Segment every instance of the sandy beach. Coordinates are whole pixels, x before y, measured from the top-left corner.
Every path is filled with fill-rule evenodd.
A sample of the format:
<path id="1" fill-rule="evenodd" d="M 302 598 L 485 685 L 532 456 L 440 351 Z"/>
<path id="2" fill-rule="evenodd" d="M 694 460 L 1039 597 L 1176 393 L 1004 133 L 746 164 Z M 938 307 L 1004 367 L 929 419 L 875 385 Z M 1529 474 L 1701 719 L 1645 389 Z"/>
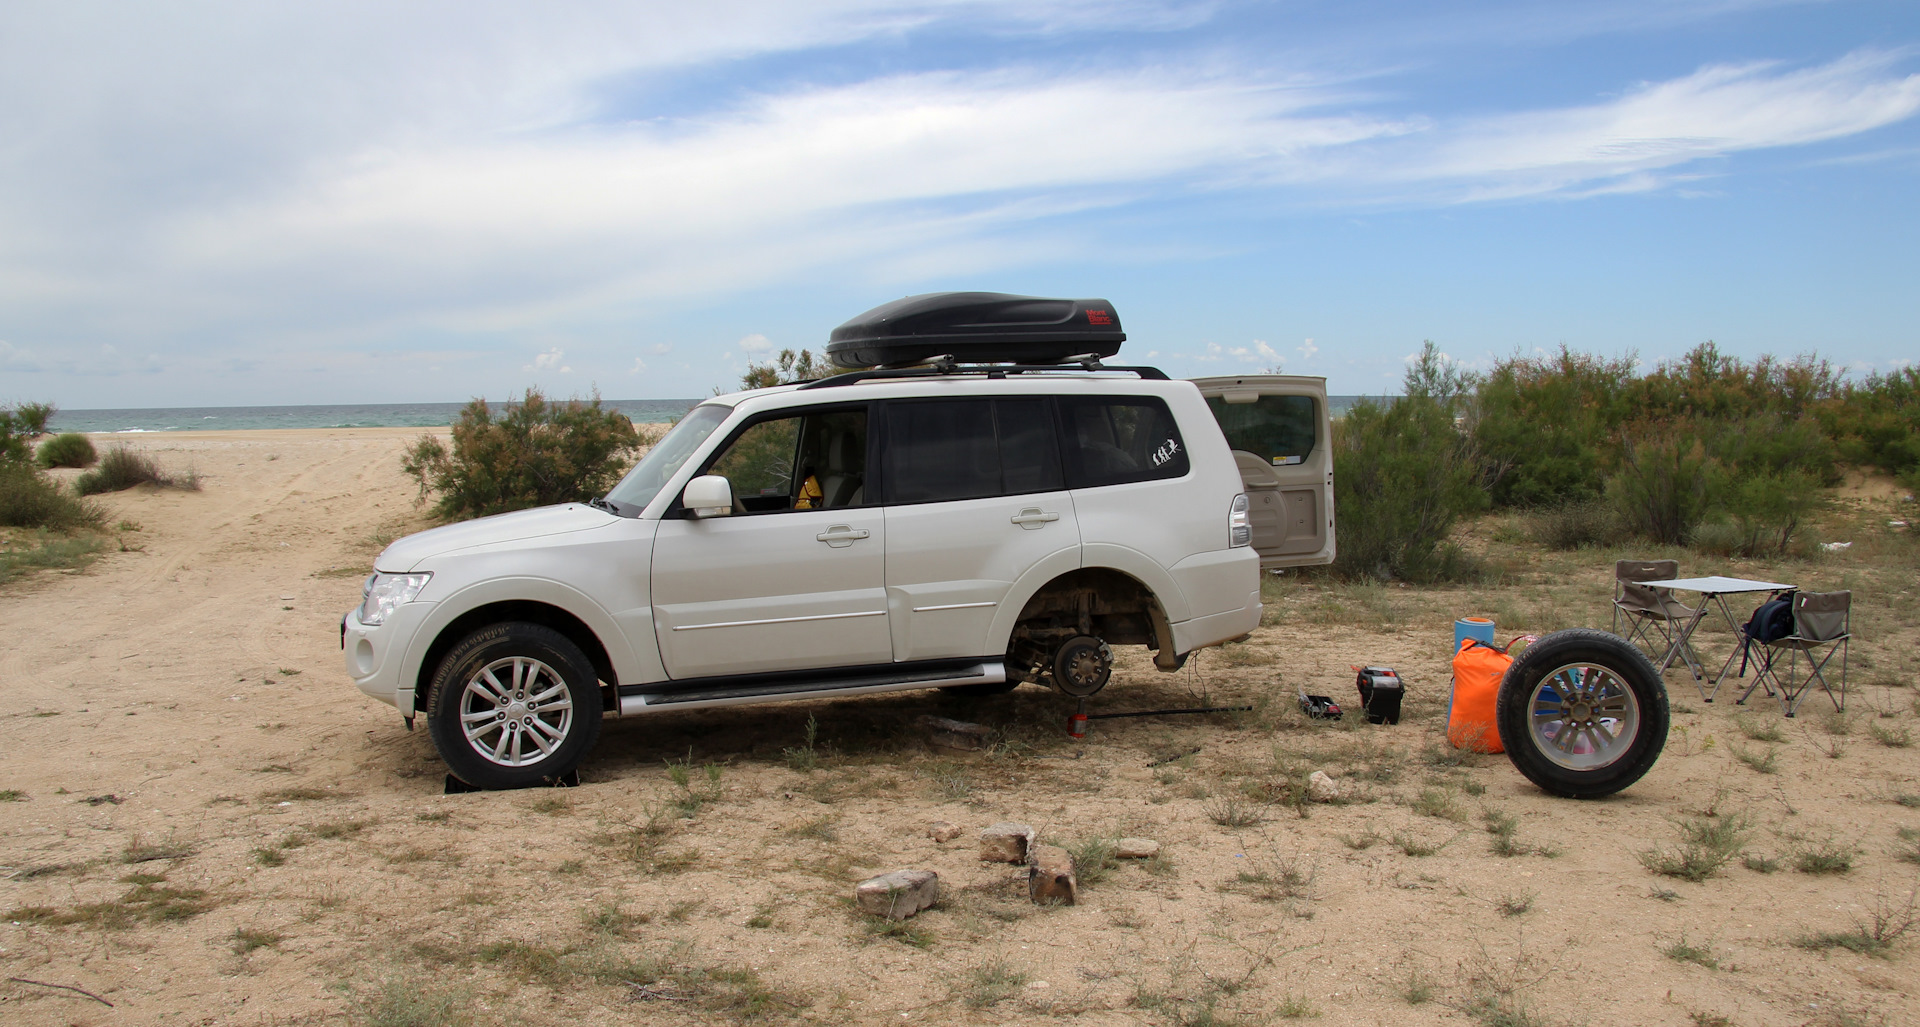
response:
<path id="1" fill-rule="evenodd" d="M 1493 611 L 1507 634 L 1606 624 L 1612 560 L 1629 552 L 1548 553 L 1513 546 L 1496 518 L 1475 525 L 1469 544 L 1513 561 L 1507 584 L 1494 589 L 1345 586 L 1287 576 L 1269 584 L 1267 624 L 1248 643 L 1206 653 L 1172 676 L 1130 652 L 1095 711 L 1252 702 L 1250 715 L 1100 721 L 1083 743 L 1064 734 L 1070 701 L 1033 688 L 983 701 L 926 693 L 610 720 L 575 789 L 450 795 L 428 736 L 353 688 L 339 664 L 338 627 L 383 541 L 429 525 L 398 459 L 419 428 L 181 432 L 117 438 L 203 480 L 199 492 L 138 490 L 101 497 L 116 542 L 90 569 L 25 576 L 1 588 L 0 791 L 0 998 L 5 1024 L 612 1023 L 1191 1023 L 1464 1024 L 1507 1008 L 1514 1024 L 1920 1024 L 1920 926 L 1880 954 L 1803 943 L 1912 915 L 1920 829 L 1920 749 L 1897 743 L 1915 732 L 1920 629 L 1911 540 L 1887 536 L 1891 492 L 1869 481 L 1844 490 L 1822 529 L 1855 545 L 1817 560 L 1765 562 L 1682 556 L 1685 573 L 1731 573 L 1857 593 L 1847 717 L 1816 696 L 1790 721 L 1773 701 L 1703 703 L 1686 673 L 1667 676 L 1677 715 L 1666 753 L 1647 779 L 1612 799 L 1580 803 L 1544 796 L 1499 756 L 1461 756 L 1442 747 L 1452 618 Z M 1019 869 L 976 859 L 979 829 L 1012 819 L 1063 845 L 1132 835 L 1158 840 L 1161 854 L 1086 875 L 1075 907 L 1034 907 Z M 1307 722 L 1291 704 L 1298 688 L 1354 700 L 1350 663 L 1394 665 L 1410 683 L 1407 716 L 1397 727 Z M 911 866 L 941 874 L 942 905 L 893 928 L 858 915 L 849 898 L 862 877 Z M 1744 853 L 1699 883 L 1650 872 L 1641 855 L 1675 845 L 1684 824 L 1748 825 Z M 928 749 L 913 720 L 928 712 L 992 725 L 998 744 L 977 754 Z M 1348 782 L 1351 802 L 1297 805 L 1291 791 L 1314 768 Z M 1702 636 L 1716 666 L 1731 642 L 1725 632 Z M 927 835 L 935 820 L 963 829 L 944 844 Z"/>

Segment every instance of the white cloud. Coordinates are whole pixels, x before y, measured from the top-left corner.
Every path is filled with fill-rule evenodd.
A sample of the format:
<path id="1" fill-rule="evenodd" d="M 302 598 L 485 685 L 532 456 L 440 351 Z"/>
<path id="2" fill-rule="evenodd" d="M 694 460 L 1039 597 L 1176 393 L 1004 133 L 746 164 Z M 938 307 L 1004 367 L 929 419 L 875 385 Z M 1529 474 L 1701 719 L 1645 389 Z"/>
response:
<path id="1" fill-rule="evenodd" d="M 742 338 L 735 344 L 739 349 L 751 356 L 771 351 L 773 345 L 771 341 L 765 334 L 753 333 Z"/>
<path id="2" fill-rule="evenodd" d="M 650 347 L 650 352 L 656 355 L 664 355 L 670 352 L 673 348 L 671 344 L 661 343 L 657 343 Z"/>
<path id="3" fill-rule="evenodd" d="M 522 371 L 556 371 L 562 374 L 571 373 L 572 368 L 564 364 L 564 352 L 556 347 L 536 355 L 531 364 L 523 366 Z"/>
<path id="4" fill-rule="evenodd" d="M 647 370 L 647 365 L 643 359 L 636 357 L 631 367 L 628 372 L 630 374 L 638 374 Z"/>
<path id="5" fill-rule="evenodd" d="M 1262 364 L 1277 372 L 1285 360 L 1266 341 L 1255 339 L 1248 347 L 1235 347 L 1225 350 L 1226 355 L 1245 362 Z M 1218 347 L 1210 346 L 1210 351 L 1218 352 Z"/>
<path id="6" fill-rule="evenodd" d="M 1295 348 L 1302 356 L 1303 361 L 1311 361 L 1320 350 L 1313 338 L 1306 338 L 1301 346 Z"/>

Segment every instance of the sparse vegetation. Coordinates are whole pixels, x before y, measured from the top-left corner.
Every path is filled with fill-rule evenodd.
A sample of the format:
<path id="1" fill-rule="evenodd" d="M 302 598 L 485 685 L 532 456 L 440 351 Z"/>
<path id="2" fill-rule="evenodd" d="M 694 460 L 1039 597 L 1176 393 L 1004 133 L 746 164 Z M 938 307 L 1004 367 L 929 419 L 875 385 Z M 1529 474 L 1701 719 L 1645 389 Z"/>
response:
<path id="1" fill-rule="evenodd" d="M 1692 817 L 1675 824 L 1681 840 L 1673 849 L 1657 848 L 1641 852 L 1638 857 L 1643 866 L 1656 873 L 1696 883 L 1713 876 L 1726 864 L 1742 853 L 1752 826 L 1750 817 L 1744 814 L 1730 814 L 1717 817 Z"/>
<path id="2" fill-rule="evenodd" d="M 1842 844 L 1829 838 L 1821 842 L 1802 846 L 1792 856 L 1793 867 L 1799 872 L 1814 875 L 1842 874 L 1850 871 L 1858 854 L 1858 848 L 1851 844 Z"/>
<path id="3" fill-rule="evenodd" d="M 1875 906 L 1867 920 L 1858 922 L 1848 930 L 1817 932 L 1800 936 L 1792 941 L 1796 947 L 1817 951 L 1840 948 L 1862 955 L 1883 956 L 1910 931 L 1920 916 L 1916 911 L 1916 893 L 1910 890 L 1904 903 L 1894 903 L 1883 893 L 1876 894 Z"/>
<path id="4" fill-rule="evenodd" d="M 74 490 L 82 496 L 122 491 L 143 485 L 197 492 L 201 487 L 199 475 L 191 470 L 179 475 L 164 471 L 154 457 L 136 452 L 125 446 L 114 446 L 101 456 L 94 468 L 74 479 Z"/>
<path id="5" fill-rule="evenodd" d="M 1678 940 L 1661 947 L 1660 951 L 1668 958 L 1675 961 L 1695 964 L 1710 970 L 1718 970 L 1720 962 L 1713 952 L 1710 945 L 1695 945 L 1689 942 L 1684 930 Z"/>
<path id="6" fill-rule="evenodd" d="M 1759 752 L 1742 747 L 1730 745 L 1729 749 L 1738 761 L 1758 773 L 1770 775 L 1778 773 L 1778 750 L 1769 748 Z"/>
<path id="7" fill-rule="evenodd" d="M 970 968 L 962 997 L 965 1005 L 973 1009 L 989 1008 L 1017 994 L 1029 981 L 1031 975 L 1014 967 L 1004 959 L 995 958 Z"/>

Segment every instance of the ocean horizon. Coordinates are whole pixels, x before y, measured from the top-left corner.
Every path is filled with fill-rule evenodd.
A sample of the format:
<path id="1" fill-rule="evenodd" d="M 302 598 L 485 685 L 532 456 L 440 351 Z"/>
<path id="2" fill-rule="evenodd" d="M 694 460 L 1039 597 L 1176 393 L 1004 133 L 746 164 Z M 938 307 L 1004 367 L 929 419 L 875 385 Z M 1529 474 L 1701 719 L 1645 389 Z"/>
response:
<path id="1" fill-rule="evenodd" d="M 153 433 L 179 431 L 286 429 L 374 427 L 446 427 L 454 422 L 467 402 L 427 403 L 142 408 L 58 409 L 48 424 L 49 431 L 60 433 Z M 675 421 L 702 400 L 690 399 L 602 400 L 603 407 L 619 411 L 636 423 L 665 423 Z M 1328 396 L 1330 413 L 1337 418 L 1363 396 Z"/>
<path id="2" fill-rule="evenodd" d="M 467 402 L 424 403 L 147 408 L 59 409 L 49 421 L 49 431 L 92 433 L 141 433 L 182 431 L 373 427 L 443 427 L 453 423 Z M 622 412 L 636 423 L 661 423 L 676 420 L 702 400 L 690 399 L 602 400 L 602 407 Z"/>

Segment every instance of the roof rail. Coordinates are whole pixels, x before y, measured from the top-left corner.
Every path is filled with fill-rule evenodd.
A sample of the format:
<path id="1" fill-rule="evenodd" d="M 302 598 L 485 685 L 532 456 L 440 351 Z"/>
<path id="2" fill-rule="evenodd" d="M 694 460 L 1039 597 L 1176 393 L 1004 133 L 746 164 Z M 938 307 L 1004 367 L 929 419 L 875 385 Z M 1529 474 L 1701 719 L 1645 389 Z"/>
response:
<path id="1" fill-rule="evenodd" d="M 1059 363 L 1037 364 L 960 364 L 950 355 L 941 356 L 920 364 L 904 367 L 858 370 L 804 383 L 798 388 L 805 390 L 853 385 L 864 381 L 934 377 L 953 375 L 980 375 L 995 379 L 1026 373 L 1070 371 L 1133 373 L 1146 380 L 1168 380 L 1168 376 L 1158 368 L 1147 366 L 1119 366 L 1102 364 L 1097 355 L 1087 354 L 1070 358 Z"/>

